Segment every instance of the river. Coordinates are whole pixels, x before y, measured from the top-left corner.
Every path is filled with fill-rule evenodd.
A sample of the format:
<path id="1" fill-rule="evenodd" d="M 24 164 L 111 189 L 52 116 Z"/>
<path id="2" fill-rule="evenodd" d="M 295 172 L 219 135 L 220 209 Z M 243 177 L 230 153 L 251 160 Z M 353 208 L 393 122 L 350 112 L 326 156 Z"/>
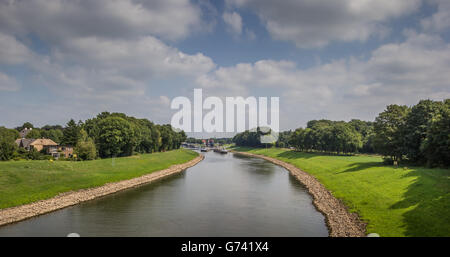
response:
<path id="1" fill-rule="evenodd" d="M 252 236 L 329 236 L 323 215 L 316 210 L 312 203 L 312 199 L 303 185 L 292 176 L 283 168 L 261 159 L 229 153 L 223 154 L 207 152 L 203 161 L 185 171 L 150 184 L 120 192 L 16 223 L 0 227 L 0 236 L 65 236 L 70 233 L 77 233 L 83 236 Z"/>

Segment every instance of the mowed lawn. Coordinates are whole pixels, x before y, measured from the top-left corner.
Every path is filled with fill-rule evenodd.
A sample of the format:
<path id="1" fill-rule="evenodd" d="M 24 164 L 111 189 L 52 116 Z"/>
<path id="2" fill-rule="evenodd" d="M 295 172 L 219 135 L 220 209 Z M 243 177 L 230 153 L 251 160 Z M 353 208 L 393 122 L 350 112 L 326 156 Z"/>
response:
<path id="1" fill-rule="evenodd" d="M 375 232 L 383 236 L 450 236 L 450 169 L 431 169 L 419 167 L 397 168 L 383 165 L 381 157 L 372 156 L 334 156 L 310 153 L 305 153 L 276 148 L 262 149 L 255 149 L 238 147 L 234 150 L 260 154 L 276 158 L 292 164 L 313 175 L 328 189 L 332 192 L 334 196 L 344 201 L 351 211 L 356 211 L 367 224 L 367 233 Z"/>
<path id="2" fill-rule="evenodd" d="M 78 162 L 68 161 L 14 161 L 0 162 L 0 209 L 30 203 L 39 200 L 50 198 L 63 192 L 100 186 L 110 182 L 115 182 L 141 176 L 156 171 L 168 168 L 172 165 L 184 163 L 198 156 L 198 153 L 188 150 L 181 149 L 171 151 L 117 158 Z"/>

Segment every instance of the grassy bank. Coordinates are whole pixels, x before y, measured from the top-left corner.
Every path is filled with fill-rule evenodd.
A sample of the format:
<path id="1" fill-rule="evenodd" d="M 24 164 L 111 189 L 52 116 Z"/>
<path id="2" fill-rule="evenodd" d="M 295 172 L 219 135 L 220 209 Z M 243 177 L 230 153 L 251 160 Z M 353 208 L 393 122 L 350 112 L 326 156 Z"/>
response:
<path id="1" fill-rule="evenodd" d="M 238 147 L 236 151 L 244 151 L 276 158 L 292 164 L 316 177 L 322 184 L 332 192 L 334 196 L 344 201 L 351 211 L 356 211 L 364 221 L 368 223 L 367 228 L 368 233 L 375 232 L 383 236 L 450 236 L 450 169 L 430 169 L 418 167 L 398 168 L 383 165 L 380 157 L 368 156 L 335 156 L 297 152 L 284 149 L 271 148 L 267 149 L 255 149 Z"/>
<path id="2" fill-rule="evenodd" d="M 188 150 L 181 149 L 167 152 L 139 155 L 127 157 L 80 162 L 58 161 L 53 162 L 47 161 L 14 161 L 0 162 L 0 209 L 24 204 L 53 197 L 60 193 L 75 190 L 83 189 L 100 186 L 111 182 L 115 182 L 141 176 L 156 171 L 168 168 L 172 165 L 184 163 L 197 157 L 198 153 Z"/>

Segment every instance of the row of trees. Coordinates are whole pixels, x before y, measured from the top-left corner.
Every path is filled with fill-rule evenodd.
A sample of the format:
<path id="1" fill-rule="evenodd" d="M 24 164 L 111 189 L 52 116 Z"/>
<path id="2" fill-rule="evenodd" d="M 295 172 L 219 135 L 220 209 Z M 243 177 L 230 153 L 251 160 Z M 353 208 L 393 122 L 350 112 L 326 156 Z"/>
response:
<path id="1" fill-rule="evenodd" d="M 261 147 L 265 146 L 261 143 L 261 137 L 263 134 L 260 128 L 258 126 L 256 129 L 251 131 L 247 130 L 241 133 L 236 134 L 233 138 L 232 141 L 238 146 L 260 147 Z"/>
<path id="2" fill-rule="evenodd" d="M 60 144 L 74 146 L 75 152 L 81 160 L 91 160 L 97 158 L 128 156 L 134 153 L 148 153 L 178 149 L 182 143 L 186 138 L 184 131 L 175 132 L 169 124 L 163 125 L 155 124 L 146 119 L 139 119 L 128 116 L 122 113 L 114 113 L 104 112 L 99 114 L 94 118 L 76 123 L 74 120 L 70 120 L 64 128 L 61 126 L 45 126 L 41 128 L 35 128 L 30 123 L 26 123 L 22 126 L 15 129 L 8 129 L 0 126 L 0 160 L 8 160 L 14 157 L 14 153 L 18 151 L 17 147 L 14 142 L 19 136 L 18 132 L 24 128 L 33 128 L 33 130 L 26 136 L 29 138 L 49 138 Z"/>
<path id="3" fill-rule="evenodd" d="M 366 151 L 371 151 L 371 148 L 364 144 L 370 141 L 368 132 L 363 134 L 361 131 L 363 126 L 369 131 L 371 130 L 371 124 L 358 120 L 353 120 L 349 122 L 324 120 L 312 120 L 314 121 L 309 121 L 305 129 L 301 128 L 296 129 L 289 138 L 289 145 L 290 145 L 301 151 L 318 151 L 342 154 Z"/>
<path id="4" fill-rule="evenodd" d="M 377 116 L 374 122 L 364 121 L 354 119 L 350 121 L 313 120 L 308 122 L 306 128 L 299 128 L 294 131 L 279 132 L 278 140 L 274 145 L 278 147 L 293 147 L 300 151 L 316 151 L 341 154 L 352 153 L 378 153 L 384 156 L 386 161 L 390 163 L 397 162 L 406 162 L 418 165 L 439 166 L 450 167 L 450 99 L 442 101 L 423 100 L 411 107 L 396 105 L 390 105 L 381 113 Z M 260 140 L 262 134 L 259 128 L 255 131 L 247 131 L 237 134 L 232 141 L 239 146 L 264 147 Z"/>
<path id="5" fill-rule="evenodd" d="M 373 123 L 359 120 L 353 120 L 349 122 L 325 120 L 313 120 L 308 122 L 306 128 L 299 128 L 294 131 L 279 132 L 277 141 L 273 144 L 277 147 L 293 147 L 300 151 L 316 151 L 342 153 L 359 152 L 373 152 L 373 148 L 370 146 L 373 128 Z M 247 131 L 237 134 L 233 139 L 236 145 L 240 146 L 263 147 L 268 145 L 262 144 L 260 139 L 262 134 L 260 128 L 257 128 L 256 131 Z"/>
<path id="6" fill-rule="evenodd" d="M 143 153 L 149 153 L 161 151 L 165 151 L 179 148 L 181 144 L 186 138 L 184 131 L 175 132 L 169 124 L 163 125 L 155 124 L 146 119 L 139 119 L 127 116 L 122 113 L 113 113 L 103 112 L 96 117 L 88 120 L 79 127 L 87 132 L 88 138 L 92 139 L 98 149 L 99 157 L 126 156 L 130 155 L 134 152 Z"/>
<path id="7" fill-rule="evenodd" d="M 214 138 L 200 139 L 192 137 L 188 137 L 185 141 L 185 142 L 195 144 L 203 144 L 203 140 L 207 141 L 212 140 L 214 141 L 214 143 L 222 145 L 226 144 L 230 144 L 233 143 L 232 140 L 232 138 Z"/>

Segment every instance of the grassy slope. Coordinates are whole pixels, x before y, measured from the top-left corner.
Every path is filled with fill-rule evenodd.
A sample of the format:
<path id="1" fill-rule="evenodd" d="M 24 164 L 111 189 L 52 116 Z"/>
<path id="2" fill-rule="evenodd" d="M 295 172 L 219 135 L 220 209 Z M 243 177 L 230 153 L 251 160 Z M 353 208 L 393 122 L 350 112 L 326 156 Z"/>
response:
<path id="1" fill-rule="evenodd" d="M 157 153 L 110 159 L 105 159 L 81 162 L 57 161 L 53 162 L 45 161 L 16 161 L 0 162 L 0 209 L 15 206 L 32 202 L 39 200 L 50 198 L 62 192 L 100 186 L 110 182 L 116 182 L 122 180 L 129 179 L 167 168 L 174 164 L 180 164 L 188 161 L 199 155 L 195 152 L 181 149 L 162 153 Z"/>
<path id="2" fill-rule="evenodd" d="M 374 232 L 378 233 L 382 236 L 450 236 L 450 169 L 430 169 L 418 167 L 400 168 L 396 169 L 391 166 L 384 166 L 379 157 L 359 156 L 333 156 L 296 152 L 283 149 L 261 149 L 237 148 L 236 151 L 247 151 L 272 157 L 288 162 L 313 175 L 338 198 L 343 200 L 350 210 L 358 212 L 361 218 L 368 223 L 367 229 L 369 233 Z"/>

